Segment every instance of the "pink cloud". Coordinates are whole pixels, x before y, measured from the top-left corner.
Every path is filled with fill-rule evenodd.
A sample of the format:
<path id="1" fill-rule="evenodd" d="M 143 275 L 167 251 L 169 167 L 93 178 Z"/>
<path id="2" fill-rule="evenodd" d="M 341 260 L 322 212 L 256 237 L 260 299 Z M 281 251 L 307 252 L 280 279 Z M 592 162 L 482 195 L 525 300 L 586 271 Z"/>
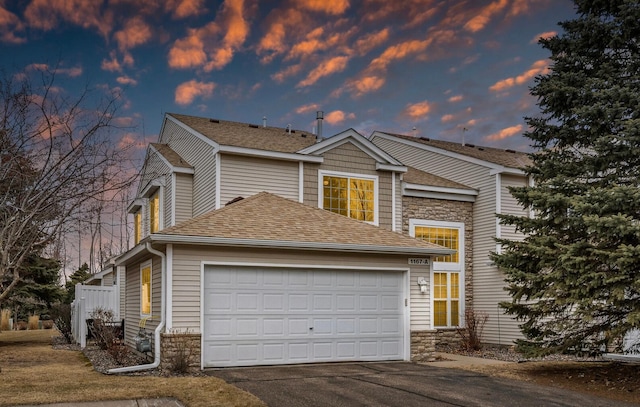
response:
<path id="1" fill-rule="evenodd" d="M 494 92 L 502 92 L 515 86 L 522 85 L 527 83 L 533 79 L 537 75 L 544 74 L 548 72 L 549 68 L 548 64 L 548 60 L 538 60 L 524 73 L 515 77 L 504 79 L 497 82 L 488 89 Z"/>
<path id="2" fill-rule="evenodd" d="M 448 98 L 447 101 L 451 103 L 456 103 L 461 101 L 465 98 L 461 95 L 455 95 Z"/>
<path id="3" fill-rule="evenodd" d="M 185 38 L 177 40 L 169 52 L 168 63 L 171 68 L 183 69 L 202 66 L 206 63 L 207 57 L 204 51 L 204 44 L 197 34 L 195 32 Z"/>
<path id="4" fill-rule="evenodd" d="M 302 64 L 298 64 L 296 65 L 292 65 L 271 75 L 271 78 L 276 82 L 281 83 L 287 78 L 298 74 L 302 69 Z"/>
<path id="5" fill-rule="evenodd" d="M 12 44 L 20 44 L 25 42 L 27 40 L 16 35 L 16 34 L 24 30 L 24 26 L 17 15 L 7 10 L 0 4 L 0 42 Z"/>
<path id="6" fill-rule="evenodd" d="M 186 68 L 201 67 L 207 72 L 217 69 L 221 69 L 230 63 L 234 55 L 243 45 L 249 33 L 249 24 L 246 13 L 253 13 L 253 8 L 245 5 L 244 0 L 226 0 L 216 15 L 216 20 L 200 28 L 191 30 L 186 38 L 176 40 L 169 53 L 168 65 L 173 68 Z"/>
<path id="7" fill-rule="evenodd" d="M 367 76 L 357 79 L 349 81 L 348 86 L 349 90 L 357 96 L 361 96 L 361 95 L 375 91 L 381 88 L 385 84 L 386 80 L 385 78 L 373 75 L 375 76 Z"/>
<path id="8" fill-rule="evenodd" d="M 473 33 L 475 33 L 483 29 L 490 21 L 493 16 L 502 11 L 508 6 L 508 0 L 497 0 L 488 5 L 483 8 L 472 18 L 464 25 L 464 29 Z"/>
<path id="9" fill-rule="evenodd" d="M 165 10 L 169 11 L 175 19 L 180 19 L 188 17 L 202 15 L 208 11 L 204 6 L 204 0 L 167 0 L 165 4 Z"/>
<path id="10" fill-rule="evenodd" d="M 296 113 L 301 114 L 305 114 L 311 112 L 320 110 L 320 105 L 316 103 L 312 103 L 310 104 L 306 104 L 295 109 Z"/>
<path id="11" fill-rule="evenodd" d="M 425 101 L 420 102 L 413 104 L 408 104 L 403 111 L 402 115 L 407 117 L 413 120 L 425 119 L 428 114 L 430 113 L 433 108 L 433 104 L 432 104 L 425 100 Z"/>
<path id="12" fill-rule="evenodd" d="M 135 17 L 130 19 L 125 23 L 124 28 L 118 31 L 113 35 L 118 45 L 118 47 L 121 51 L 125 51 L 146 43 L 151 39 L 152 35 L 150 26 L 139 17 Z"/>
<path id="13" fill-rule="evenodd" d="M 109 55 L 111 59 L 103 59 L 101 65 L 101 69 L 111 72 L 122 72 L 122 67 L 118 59 L 115 51 L 111 51 Z"/>
<path id="14" fill-rule="evenodd" d="M 389 27 L 385 29 L 372 33 L 366 35 L 360 38 L 355 42 L 354 47 L 357 54 L 361 55 L 365 55 L 373 49 L 381 45 L 389 39 L 390 31 Z"/>
<path id="15" fill-rule="evenodd" d="M 82 75 L 83 71 L 82 67 L 76 67 L 68 68 L 56 67 L 52 68 L 47 64 L 38 63 L 34 63 L 25 67 L 25 70 L 34 70 L 46 72 L 49 71 L 55 72 L 57 74 L 65 75 L 71 77 L 77 77 Z"/>
<path id="16" fill-rule="evenodd" d="M 485 137 L 485 140 L 490 141 L 497 141 L 505 139 L 516 135 L 522 133 L 523 125 L 515 125 L 517 126 L 512 126 L 501 130 L 497 132 Z"/>
<path id="17" fill-rule="evenodd" d="M 332 125 L 341 124 L 347 119 L 351 120 L 356 118 L 355 113 L 346 113 L 340 110 L 336 110 L 324 115 L 324 121 Z"/>
<path id="18" fill-rule="evenodd" d="M 112 10 L 108 9 L 102 9 L 102 2 L 90 0 L 71 0 L 61 1 L 39 0 L 32 0 L 26 8 L 24 14 L 26 22 L 30 27 L 47 31 L 51 30 L 59 26 L 60 22 L 69 22 L 86 29 L 94 29 L 106 39 L 113 28 L 114 15 Z"/>
<path id="19" fill-rule="evenodd" d="M 447 123 L 452 121 L 455 120 L 455 116 L 452 114 L 447 114 L 441 117 L 441 122 L 443 123 Z"/>
<path id="20" fill-rule="evenodd" d="M 297 0 L 297 6 L 307 9 L 312 11 L 321 12 L 331 15 L 337 15 L 342 14 L 348 9 L 349 5 L 349 0 Z"/>
<path id="21" fill-rule="evenodd" d="M 540 38 L 541 39 L 547 39 L 553 37 L 557 35 L 557 32 L 555 31 L 548 31 L 536 35 L 530 42 L 530 43 L 535 44 L 537 44 Z"/>
<path id="22" fill-rule="evenodd" d="M 293 7 L 281 9 L 275 9 L 267 16 L 266 23 L 267 27 L 266 32 L 259 42 L 256 50 L 261 59 L 261 63 L 270 63 L 276 56 L 285 52 L 289 48 L 286 46 L 287 34 L 290 32 L 299 32 L 298 29 L 303 29 L 307 25 L 307 21 L 299 10 Z"/>
<path id="23" fill-rule="evenodd" d="M 340 56 L 329 59 L 323 62 L 316 68 L 312 70 L 304 80 L 298 83 L 297 87 L 304 87 L 309 86 L 314 84 L 323 77 L 331 75 L 335 73 L 343 71 L 346 67 L 349 59 L 349 57 L 344 56 Z"/>
<path id="24" fill-rule="evenodd" d="M 137 85 L 138 81 L 125 75 L 124 76 L 120 76 L 115 80 L 120 84 L 126 85 L 130 85 L 134 86 Z"/>
<path id="25" fill-rule="evenodd" d="M 194 80 L 189 81 L 181 84 L 176 88 L 175 95 L 175 102 L 180 105 L 188 105 L 192 103 L 197 96 L 205 99 L 211 97 L 216 86 L 214 82 L 201 82 Z"/>

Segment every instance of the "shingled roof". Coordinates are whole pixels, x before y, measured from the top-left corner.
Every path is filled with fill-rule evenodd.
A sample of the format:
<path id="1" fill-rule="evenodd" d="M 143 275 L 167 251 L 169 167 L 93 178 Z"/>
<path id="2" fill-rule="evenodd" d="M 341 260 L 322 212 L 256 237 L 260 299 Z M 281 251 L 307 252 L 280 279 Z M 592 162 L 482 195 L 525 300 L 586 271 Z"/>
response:
<path id="1" fill-rule="evenodd" d="M 465 185 L 431 174 L 412 167 L 407 167 L 408 171 L 403 176 L 403 182 L 420 185 L 441 187 L 445 188 L 468 189 L 474 189 Z"/>
<path id="2" fill-rule="evenodd" d="M 527 153 L 517 151 L 508 149 L 507 150 L 489 147 L 477 146 L 473 144 L 466 143 L 464 144 L 440 140 L 436 140 L 424 137 L 417 137 L 391 133 L 379 132 L 382 134 L 386 134 L 403 139 L 463 155 L 506 167 L 520 169 L 532 164 L 532 162 Z"/>
<path id="3" fill-rule="evenodd" d="M 194 168 L 176 152 L 167 145 L 158 143 L 149 143 L 158 153 L 164 157 L 166 161 L 170 163 L 172 166 L 182 168 Z"/>
<path id="4" fill-rule="evenodd" d="M 288 129 L 257 125 L 177 114 L 167 114 L 220 145 L 239 147 L 286 153 L 294 153 L 316 143 L 316 136 L 308 132 L 292 129 L 289 133 Z"/>
<path id="5" fill-rule="evenodd" d="M 151 240 L 170 241 L 174 238 L 181 237 L 180 242 L 202 242 L 204 238 L 210 238 L 215 241 L 234 240 L 258 241 L 265 245 L 277 246 L 284 241 L 287 247 L 298 248 L 326 248 L 369 251 L 377 250 L 402 253 L 439 254 L 451 252 L 444 247 L 413 238 L 321 209 L 313 207 L 265 192 L 255 195 L 165 229 L 151 236 Z"/>

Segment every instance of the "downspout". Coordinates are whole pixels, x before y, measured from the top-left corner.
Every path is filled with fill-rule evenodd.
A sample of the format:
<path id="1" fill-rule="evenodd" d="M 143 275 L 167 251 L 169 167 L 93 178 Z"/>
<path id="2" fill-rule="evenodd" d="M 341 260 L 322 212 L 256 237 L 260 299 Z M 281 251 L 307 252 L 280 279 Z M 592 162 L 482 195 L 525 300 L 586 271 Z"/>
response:
<path id="1" fill-rule="evenodd" d="M 130 366 L 119 368 L 110 369 L 107 373 L 112 374 L 133 372 L 143 370 L 148 370 L 157 368 L 160 364 L 161 358 L 161 346 L 160 335 L 165 325 L 166 303 L 166 297 L 165 293 L 166 285 L 166 258 L 165 254 L 152 248 L 150 242 L 146 242 L 146 248 L 149 253 L 159 256 L 161 259 L 161 320 L 154 332 L 154 359 L 153 363 L 149 364 Z"/>

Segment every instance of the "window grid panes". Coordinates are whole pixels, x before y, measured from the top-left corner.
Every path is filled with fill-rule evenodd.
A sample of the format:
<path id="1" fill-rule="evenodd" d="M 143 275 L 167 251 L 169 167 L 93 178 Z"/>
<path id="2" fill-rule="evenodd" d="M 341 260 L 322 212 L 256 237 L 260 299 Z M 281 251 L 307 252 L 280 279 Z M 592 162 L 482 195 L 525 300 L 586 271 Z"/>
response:
<path id="1" fill-rule="evenodd" d="M 142 219 L 141 212 L 139 211 L 134 214 L 134 241 L 136 245 L 140 242 L 142 234 Z"/>
<path id="2" fill-rule="evenodd" d="M 433 274 L 433 324 L 437 327 L 452 327 L 459 326 L 460 311 L 459 306 L 460 301 L 459 272 L 437 272 Z"/>
<path id="3" fill-rule="evenodd" d="M 457 251 L 453 254 L 434 257 L 433 261 L 438 262 L 448 262 L 457 263 L 459 260 L 458 254 L 459 250 L 459 230 L 455 228 L 415 226 L 415 237 L 429 242 L 443 246 Z"/>
<path id="4" fill-rule="evenodd" d="M 151 268 L 152 267 L 148 266 L 141 269 L 141 314 L 146 315 L 151 315 Z"/>
<path id="5" fill-rule="evenodd" d="M 156 192 L 150 199 L 149 205 L 150 219 L 150 233 L 156 233 L 159 229 L 159 220 L 160 216 L 159 211 L 159 196 Z"/>
<path id="6" fill-rule="evenodd" d="M 323 209 L 359 220 L 370 222 L 374 222 L 374 214 L 375 200 L 374 193 L 374 181 L 365 179 L 331 176 L 323 176 Z"/>

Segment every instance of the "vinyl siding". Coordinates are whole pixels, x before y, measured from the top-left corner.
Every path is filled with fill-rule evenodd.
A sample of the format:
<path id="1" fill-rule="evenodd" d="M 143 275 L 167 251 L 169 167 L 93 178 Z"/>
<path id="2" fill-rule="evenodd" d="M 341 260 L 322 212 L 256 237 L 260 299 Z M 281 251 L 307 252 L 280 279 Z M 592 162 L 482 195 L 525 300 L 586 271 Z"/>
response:
<path id="1" fill-rule="evenodd" d="M 213 146 L 187 131 L 170 120 L 166 120 L 163 131 L 160 138 L 160 142 L 168 145 L 194 168 L 193 180 L 192 207 L 193 217 L 215 209 L 216 173 L 216 157 Z"/>
<path id="2" fill-rule="evenodd" d="M 509 187 L 517 187 L 526 186 L 526 177 L 522 176 L 508 175 L 503 174 L 501 177 L 501 213 L 505 214 L 521 216 L 528 216 L 528 211 L 521 206 L 509 191 Z M 514 240 L 520 240 L 525 236 L 520 233 L 516 233 L 514 225 L 500 225 L 501 233 L 501 237 L 504 238 Z"/>
<path id="3" fill-rule="evenodd" d="M 125 303 L 125 343 L 135 349 L 134 337 L 139 333 L 139 325 L 141 321 L 141 315 L 140 311 L 141 301 L 140 272 L 140 265 L 146 261 L 146 260 L 126 266 Z M 152 318 L 148 319 L 146 323 L 146 331 L 152 334 L 160 321 L 161 311 L 161 259 L 156 256 L 152 256 Z"/>
<path id="4" fill-rule="evenodd" d="M 231 200 L 239 196 L 248 197 L 264 191 L 297 201 L 298 197 L 298 177 L 299 166 L 298 162 L 283 161 L 244 156 L 223 154 L 220 158 L 220 176 L 221 182 L 220 191 L 221 207 Z"/>
<path id="5" fill-rule="evenodd" d="M 175 198 L 176 202 L 174 203 L 175 217 L 175 224 L 188 219 L 190 219 L 193 215 L 192 197 L 193 189 L 193 176 L 190 174 L 182 174 L 179 173 L 175 174 L 176 179 L 175 184 L 176 189 L 175 194 Z"/>
<path id="6" fill-rule="evenodd" d="M 140 195 L 142 191 L 151 181 L 155 180 L 160 181 L 161 186 L 159 191 L 160 197 L 160 205 L 161 229 L 170 225 L 171 213 L 171 181 L 170 168 L 155 154 L 147 157 L 147 161 L 143 170 L 142 179 L 139 186 L 138 195 Z M 149 203 L 146 199 L 142 209 L 142 238 L 149 235 L 150 220 Z"/>
<path id="7" fill-rule="evenodd" d="M 335 253 L 324 252 L 292 251 L 256 249 L 249 250 L 236 248 L 219 248 L 175 245 L 173 249 L 173 329 L 188 329 L 195 332 L 200 332 L 200 282 L 203 261 L 246 263 L 298 266 L 303 268 L 311 264 L 315 266 L 361 267 L 365 269 L 369 267 L 386 267 L 401 270 L 409 270 L 407 256 L 367 255 L 340 253 L 337 257 Z M 429 322 L 426 318 L 429 313 L 429 302 L 427 296 L 416 296 L 410 300 L 411 308 L 411 329 L 426 329 Z M 428 275 L 428 271 L 423 267 L 415 269 Z M 412 283 L 414 280 L 413 275 L 410 271 Z M 414 316 L 413 307 L 417 310 Z"/>
<path id="8" fill-rule="evenodd" d="M 410 288 L 410 310 L 411 314 L 410 321 L 410 331 L 422 331 L 431 329 L 430 293 L 421 293 L 417 281 L 419 277 L 423 277 L 430 283 L 430 270 L 429 266 L 412 266 L 409 286 Z"/>
<path id="9" fill-rule="evenodd" d="M 115 284 L 114 281 L 114 277 L 113 273 L 111 273 L 106 275 L 105 275 L 102 280 L 102 286 L 111 286 Z"/>
<path id="10" fill-rule="evenodd" d="M 513 341 L 522 337 L 516 320 L 504 314 L 503 310 L 499 308 L 498 303 L 509 298 L 504 289 L 504 276 L 491 262 L 489 255 L 496 250 L 495 238 L 496 234 L 496 175 L 489 175 L 490 169 L 483 166 L 410 146 L 399 142 L 376 137 L 371 141 L 404 164 L 465 185 L 478 190 L 478 195 L 474 204 L 473 231 L 473 306 L 475 310 L 486 312 L 489 317 L 483 333 L 483 342 L 510 345 Z"/>
<path id="11" fill-rule="evenodd" d="M 376 171 L 376 161 L 353 144 L 348 141 L 328 151 L 323 154 L 324 162 L 320 165 L 304 163 L 304 203 L 316 207 L 318 206 L 318 171 L 322 170 L 376 176 L 378 177 L 378 218 L 379 226 L 389 230 L 392 230 L 392 171 Z"/>

